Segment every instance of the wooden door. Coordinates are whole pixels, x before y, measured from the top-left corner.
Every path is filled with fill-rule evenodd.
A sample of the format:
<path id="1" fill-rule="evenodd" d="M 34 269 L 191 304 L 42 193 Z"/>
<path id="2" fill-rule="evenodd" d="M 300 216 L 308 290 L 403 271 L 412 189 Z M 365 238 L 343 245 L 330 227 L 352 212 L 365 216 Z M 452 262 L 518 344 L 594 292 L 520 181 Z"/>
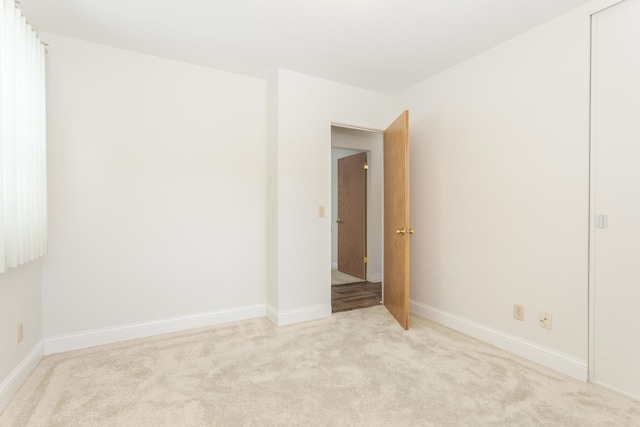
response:
<path id="1" fill-rule="evenodd" d="M 638 305 L 640 299 L 640 129 L 638 122 L 640 115 L 640 52 L 638 48 L 640 37 L 640 0 L 619 3 L 593 16 L 592 73 L 592 162 L 594 223 L 592 235 L 592 323 L 591 334 L 593 348 L 591 365 L 593 381 L 636 398 L 640 398 L 640 320 L 638 316 Z"/>
<path id="2" fill-rule="evenodd" d="M 365 261 L 366 251 L 366 153 L 362 153 L 347 157 L 338 159 L 338 254 L 338 271 L 366 280 L 366 265 Z"/>
<path id="3" fill-rule="evenodd" d="M 384 297 L 384 304 L 389 311 L 405 329 L 409 329 L 409 237 L 414 231 L 410 229 L 409 214 L 409 161 L 408 154 L 409 148 L 408 111 L 404 111 L 385 131 L 383 143 L 384 167 L 384 275 L 383 281 Z"/>

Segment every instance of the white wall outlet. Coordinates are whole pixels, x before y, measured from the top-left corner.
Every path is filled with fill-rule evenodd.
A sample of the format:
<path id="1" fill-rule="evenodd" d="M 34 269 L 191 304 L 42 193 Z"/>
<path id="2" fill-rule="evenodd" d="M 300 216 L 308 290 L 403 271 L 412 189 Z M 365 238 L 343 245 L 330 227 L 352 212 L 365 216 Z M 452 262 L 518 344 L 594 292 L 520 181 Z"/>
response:
<path id="1" fill-rule="evenodd" d="M 513 309 L 513 313 L 514 319 L 522 321 L 524 321 L 524 306 L 519 304 L 514 304 Z"/>
<path id="2" fill-rule="evenodd" d="M 21 322 L 18 326 L 18 343 L 20 343 L 22 342 L 24 337 L 23 334 L 23 325 Z"/>
<path id="3" fill-rule="evenodd" d="M 548 329 L 552 329 L 552 320 L 553 316 L 551 312 L 545 311 L 541 311 L 540 313 L 539 324 L 540 326 Z"/>
<path id="4" fill-rule="evenodd" d="M 318 217 L 323 218 L 324 218 L 326 214 L 325 207 L 326 206 L 319 206 L 318 211 Z"/>

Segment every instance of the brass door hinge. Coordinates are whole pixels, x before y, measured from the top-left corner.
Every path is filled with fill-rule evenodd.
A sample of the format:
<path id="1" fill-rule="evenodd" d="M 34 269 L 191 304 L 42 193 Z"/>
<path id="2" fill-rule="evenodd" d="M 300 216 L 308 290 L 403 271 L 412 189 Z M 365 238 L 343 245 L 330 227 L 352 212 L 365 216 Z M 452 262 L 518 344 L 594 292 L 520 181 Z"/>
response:
<path id="1" fill-rule="evenodd" d="M 364 170 L 368 170 L 369 166 L 368 163 L 365 162 L 364 165 Z"/>
<path id="2" fill-rule="evenodd" d="M 368 263 L 368 257 L 365 256 L 364 258 L 364 262 L 365 264 Z"/>

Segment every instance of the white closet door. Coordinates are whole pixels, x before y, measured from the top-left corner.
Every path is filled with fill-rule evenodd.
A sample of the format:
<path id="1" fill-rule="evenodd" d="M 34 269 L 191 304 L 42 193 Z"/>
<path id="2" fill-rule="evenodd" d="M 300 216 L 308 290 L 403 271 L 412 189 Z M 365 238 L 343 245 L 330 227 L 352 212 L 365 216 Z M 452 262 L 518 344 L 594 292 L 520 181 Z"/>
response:
<path id="1" fill-rule="evenodd" d="M 593 360 L 594 381 L 632 396 L 640 397 L 640 0 L 627 0 L 593 16 L 592 103 L 592 153 L 594 157 L 594 192 L 595 220 L 593 266 L 594 277 Z"/>

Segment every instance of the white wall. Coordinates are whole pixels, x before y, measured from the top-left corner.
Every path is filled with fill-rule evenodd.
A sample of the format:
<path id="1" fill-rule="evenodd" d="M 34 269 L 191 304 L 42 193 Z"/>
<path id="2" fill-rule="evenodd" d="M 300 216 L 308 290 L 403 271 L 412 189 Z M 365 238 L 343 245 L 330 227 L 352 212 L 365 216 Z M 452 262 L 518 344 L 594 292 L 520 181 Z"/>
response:
<path id="1" fill-rule="evenodd" d="M 369 128 L 385 128 L 391 121 L 391 100 L 390 96 L 284 70 L 278 70 L 277 83 L 272 86 L 278 91 L 269 95 L 277 98 L 277 144 L 270 145 L 270 150 L 278 151 L 269 162 L 269 179 L 277 181 L 270 184 L 270 197 L 277 198 L 277 217 L 270 218 L 269 227 L 277 241 L 277 257 L 269 267 L 278 270 L 269 272 L 270 281 L 277 276 L 278 308 L 270 308 L 270 318 L 278 324 L 283 324 L 330 315 L 330 285 L 331 221 L 329 214 L 324 218 L 318 218 L 318 206 L 331 206 L 331 122 L 347 123 Z"/>
<path id="2" fill-rule="evenodd" d="M 410 110 L 411 153 L 411 219 L 416 232 L 411 241 L 411 294 L 412 310 L 579 377 L 586 379 L 588 298 L 589 90 L 589 9 L 587 5 L 545 24 L 400 93 L 394 100 L 395 111 Z M 539 310 L 553 311 L 553 330 L 538 327 Z M 513 320 L 512 309 L 514 302 L 525 305 L 525 322 Z"/>
<path id="3" fill-rule="evenodd" d="M 380 133 L 333 126 L 331 131 L 332 147 L 347 147 L 367 152 L 369 167 L 367 174 L 367 251 L 368 261 L 366 277 L 369 282 L 382 282 L 382 237 L 383 227 L 382 223 L 383 211 L 382 203 L 383 195 L 383 135 Z M 343 157 L 340 153 L 354 153 L 359 151 L 332 148 L 332 265 L 337 265 L 337 229 L 336 225 L 337 213 L 337 159 Z"/>
<path id="4" fill-rule="evenodd" d="M 4 273 L 0 275 L 0 412 L 31 372 L 43 356 L 42 343 L 40 260 L 37 260 L 18 267 L 9 269 Z M 23 341 L 19 344 L 17 332 L 19 323 L 23 323 Z"/>
<path id="5" fill-rule="evenodd" d="M 201 324 L 264 314 L 266 275 L 266 191 L 267 81 L 213 70 L 44 33 L 42 38 L 50 44 L 47 59 L 50 223 L 49 252 L 42 265 L 44 335 L 50 352 L 86 345 L 97 329 L 109 336 L 94 343 L 131 337 L 110 329 L 122 325 L 144 326 L 148 322 L 182 319 L 179 329 L 199 324 L 189 316 L 202 314 Z M 73 343 L 71 334 L 89 332 L 84 342 Z"/>

